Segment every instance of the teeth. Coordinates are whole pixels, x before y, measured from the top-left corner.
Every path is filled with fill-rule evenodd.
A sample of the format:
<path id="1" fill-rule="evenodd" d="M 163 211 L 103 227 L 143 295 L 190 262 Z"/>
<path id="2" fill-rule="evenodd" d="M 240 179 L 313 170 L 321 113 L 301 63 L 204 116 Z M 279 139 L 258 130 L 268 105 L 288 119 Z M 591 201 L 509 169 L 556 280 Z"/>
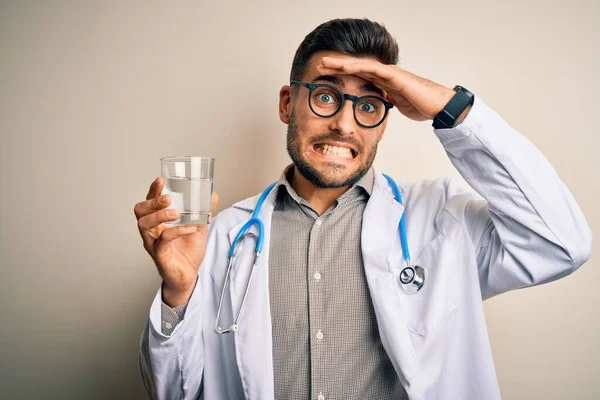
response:
<path id="1" fill-rule="evenodd" d="M 322 144 L 324 145 L 318 146 L 318 148 L 322 154 L 330 155 L 334 155 L 340 157 L 348 159 L 352 159 L 352 153 L 350 149 L 343 147 L 339 147 L 326 144 Z"/>

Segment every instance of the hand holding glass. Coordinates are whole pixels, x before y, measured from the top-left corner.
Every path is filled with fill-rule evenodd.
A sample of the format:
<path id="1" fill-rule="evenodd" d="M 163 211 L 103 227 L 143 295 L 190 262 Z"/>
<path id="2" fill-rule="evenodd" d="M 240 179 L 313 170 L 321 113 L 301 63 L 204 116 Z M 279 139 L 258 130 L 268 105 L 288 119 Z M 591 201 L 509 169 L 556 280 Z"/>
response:
<path id="1" fill-rule="evenodd" d="M 212 193 L 213 159 L 204 162 L 200 159 L 191 161 L 179 163 L 183 160 L 170 160 L 165 159 L 163 163 L 163 174 L 171 178 L 186 178 L 190 181 L 201 179 L 210 180 L 207 193 L 190 190 L 191 186 L 207 187 L 207 185 L 183 185 L 183 190 L 177 190 L 178 184 L 173 185 L 170 190 L 165 190 L 166 179 L 163 175 L 155 179 L 150 186 L 145 200 L 136 203 L 133 210 L 137 220 L 137 224 L 145 249 L 152 258 L 163 280 L 162 293 L 163 301 L 172 307 L 186 303 L 189 299 L 198 277 L 198 270 L 205 256 L 207 235 L 209 226 L 205 224 L 191 225 L 182 225 L 180 221 L 208 221 L 209 214 L 215 212 L 218 200 L 217 193 Z M 181 206 L 181 210 L 175 210 L 171 202 L 172 195 L 167 193 L 174 194 Z M 182 193 L 186 192 L 189 197 L 203 198 L 202 200 L 188 201 Z M 190 192 L 197 193 L 192 196 Z M 209 205 L 205 207 L 207 200 Z"/>

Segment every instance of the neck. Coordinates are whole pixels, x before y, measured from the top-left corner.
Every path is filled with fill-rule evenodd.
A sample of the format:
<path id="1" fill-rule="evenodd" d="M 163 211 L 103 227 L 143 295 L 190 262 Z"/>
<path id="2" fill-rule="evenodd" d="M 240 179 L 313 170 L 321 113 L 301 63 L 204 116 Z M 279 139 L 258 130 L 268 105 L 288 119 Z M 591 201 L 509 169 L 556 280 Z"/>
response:
<path id="1" fill-rule="evenodd" d="M 334 204 L 338 197 L 348 190 L 349 186 L 338 188 L 321 188 L 316 186 L 308 180 L 294 167 L 294 172 L 290 184 L 291 186 L 299 196 L 307 201 L 319 215 L 322 215 L 330 206 Z"/>

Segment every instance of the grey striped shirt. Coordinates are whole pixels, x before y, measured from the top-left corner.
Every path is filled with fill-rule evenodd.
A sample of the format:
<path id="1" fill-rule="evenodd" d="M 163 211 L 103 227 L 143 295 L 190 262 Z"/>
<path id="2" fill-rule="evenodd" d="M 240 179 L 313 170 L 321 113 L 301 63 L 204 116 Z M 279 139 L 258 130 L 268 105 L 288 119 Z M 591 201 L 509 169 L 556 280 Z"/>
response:
<path id="1" fill-rule="evenodd" d="M 269 285 L 273 335 L 273 354 L 275 399 L 313 399 L 318 400 L 345 399 L 407 399 L 406 394 L 382 345 L 364 271 L 361 249 L 361 232 L 363 211 L 373 188 L 373 172 L 372 168 L 320 216 L 305 199 L 300 198 L 289 184 L 294 170 L 290 165 L 281 175 L 276 188 L 277 196 L 272 219 L 269 259 Z M 184 308 L 173 310 L 163 304 L 163 334 L 170 334 L 179 320 L 183 319 Z"/>

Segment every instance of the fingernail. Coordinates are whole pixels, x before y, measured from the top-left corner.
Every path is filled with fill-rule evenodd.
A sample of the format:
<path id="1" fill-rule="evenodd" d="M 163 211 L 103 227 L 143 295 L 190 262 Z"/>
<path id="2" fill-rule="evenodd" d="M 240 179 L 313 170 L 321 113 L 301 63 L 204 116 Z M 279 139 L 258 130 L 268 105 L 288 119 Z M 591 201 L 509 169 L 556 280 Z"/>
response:
<path id="1" fill-rule="evenodd" d="M 162 194 L 159 198 L 159 202 L 161 203 L 165 203 L 167 200 L 167 196 L 165 193 L 163 196 Z"/>
<path id="2" fill-rule="evenodd" d="M 172 217 L 177 215 L 177 211 L 173 209 L 169 209 L 171 210 L 167 210 L 167 215 Z"/>

